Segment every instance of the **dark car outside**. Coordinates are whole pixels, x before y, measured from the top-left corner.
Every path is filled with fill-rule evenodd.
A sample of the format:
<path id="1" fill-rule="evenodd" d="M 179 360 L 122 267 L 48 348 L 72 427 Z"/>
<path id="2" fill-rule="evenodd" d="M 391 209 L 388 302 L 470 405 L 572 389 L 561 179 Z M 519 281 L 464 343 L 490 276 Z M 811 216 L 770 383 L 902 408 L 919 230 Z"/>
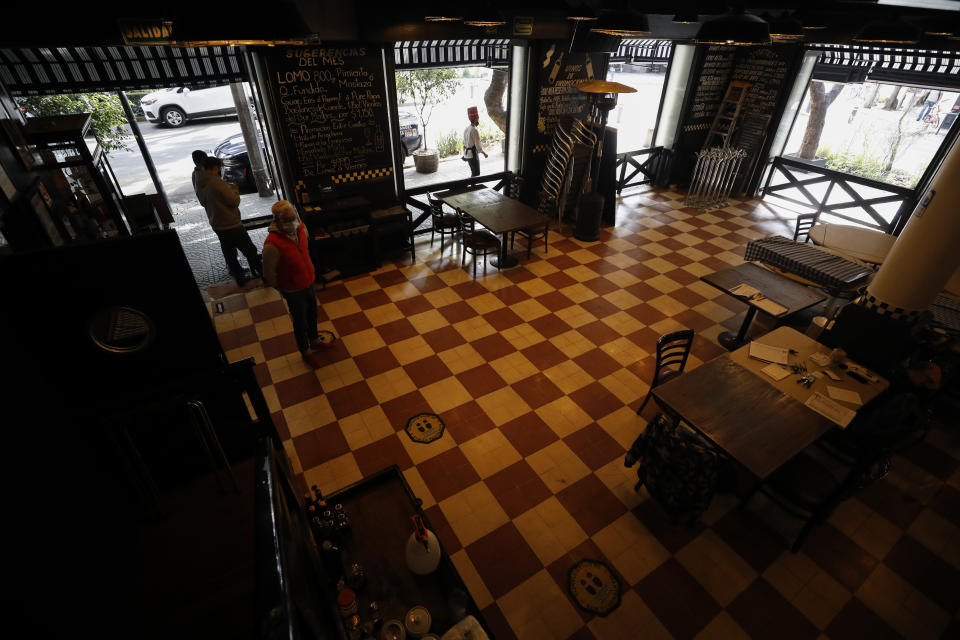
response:
<path id="1" fill-rule="evenodd" d="M 408 157 L 415 151 L 420 148 L 422 141 L 422 137 L 419 131 L 419 122 L 416 115 L 407 111 L 399 111 L 399 127 L 401 138 L 403 145 L 404 158 Z"/>
<path id="2" fill-rule="evenodd" d="M 250 164 L 246 146 L 242 133 L 238 133 L 222 141 L 214 150 L 214 156 L 221 160 L 223 170 L 222 175 L 223 180 L 240 188 L 240 194 L 251 193 L 258 191 Z"/>

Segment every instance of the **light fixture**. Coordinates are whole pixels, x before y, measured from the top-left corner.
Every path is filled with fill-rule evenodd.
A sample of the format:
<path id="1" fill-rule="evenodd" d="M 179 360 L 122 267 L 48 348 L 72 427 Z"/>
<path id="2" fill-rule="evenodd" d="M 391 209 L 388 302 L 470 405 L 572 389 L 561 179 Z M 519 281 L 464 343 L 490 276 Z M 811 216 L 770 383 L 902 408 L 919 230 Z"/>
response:
<path id="1" fill-rule="evenodd" d="M 649 24 L 645 14 L 637 13 L 627 10 L 616 10 L 601 14 L 595 26 L 591 27 L 592 32 L 621 37 L 642 37 L 650 34 Z"/>
<path id="2" fill-rule="evenodd" d="M 771 43 L 769 24 L 760 17 L 747 13 L 740 7 L 702 24 L 694 40 L 700 44 L 741 45 L 764 45 Z"/>
<path id="3" fill-rule="evenodd" d="M 770 20 L 769 25 L 770 39 L 776 42 L 785 42 L 802 40 L 804 36 L 802 25 L 800 21 L 785 12 L 778 17 Z"/>
<path id="4" fill-rule="evenodd" d="M 431 15 L 425 15 L 424 20 L 428 22 L 460 21 L 464 17 L 444 14 L 439 16 L 442 12 L 431 12 Z"/>
<path id="5" fill-rule="evenodd" d="M 469 26 L 484 27 L 492 27 L 501 26 L 506 24 L 506 20 L 501 16 L 499 12 L 492 8 L 484 8 L 471 13 L 464 17 L 464 24 Z"/>
<path id="6" fill-rule="evenodd" d="M 567 19 L 573 21 L 580 22 L 597 20 L 597 14 L 591 7 L 584 3 L 581 3 L 568 10 Z"/>
<path id="7" fill-rule="evenodd" d="M 699 22 L 699 16 L 695 13 L 687 11 L 680 11 L 675 14 L 672 19 L 672 23 L 683 24 L 694 24 Z"/>
<path id="8" fill-rule="evenodd" d="M 814 30 L 827 29 L 828 23 L 826 16 L 821 12 L 802 8 L 794 13 L 794 18 L 800 21 L 802 30 Z"/>
<path id="9" fill-rule="evenodd" d="M 424 20 L 428 22 L 438 22 L 461 21 L 463 13 L 459 13 L 457 9 L 451 8 L 452 3 L 435 1 L 421 3 L 424 13 Z"/>
<path id="10" fill-rule="evenodd" d="M 919 30 L 893 15 L 867 23 L 853 39 L 853 42 L 877 44 L 916 44 L 919 39 Z"/>

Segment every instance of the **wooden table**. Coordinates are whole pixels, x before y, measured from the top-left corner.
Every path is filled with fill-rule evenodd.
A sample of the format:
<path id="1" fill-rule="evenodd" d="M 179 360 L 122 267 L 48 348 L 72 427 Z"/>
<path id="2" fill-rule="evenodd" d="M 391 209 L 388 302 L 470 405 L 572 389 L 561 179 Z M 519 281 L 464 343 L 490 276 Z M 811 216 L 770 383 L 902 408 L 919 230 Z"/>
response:
<path id="1" fill-rule="evenodd" d="M 815 391 L 827 395 L 827 385 L 858 392 L 865 404 L 888 388 L 888 381 L 876 375 L 876 381 L 864 384 L 842 373 L 842 381 L 833 381 L 822 373 L 823 369 L 809 360 L 809 355 L 818 352 L 829 353 L 830 349 L 789 327 L 780 327 L 759 339 L 765 344 L 795 349 L 798 353 L 789 355 L 790 364 L 804 363 L 809 372 L 822 372 L 810 389 L 795 383 L 803 374 L 792 374 L 777 382 L 760 371 L 768 363 L 749 358 L 749 345 L 718 357 L 654 389 L 653 394 L 659 404 L 677 415 L 762 480 L 836 425 L 803 404 Z"/>
<path id="2" fill-rule="evenodd" d="M 440 200 L 449 206 L 467 213 L 483 226 L 495 234 L 502 235 L 500 257 L 490 262 L 499 269 L 515 267 L 519 262 L 517 258 L 507 252 L 508 234 L 519 230 L 545 224 L 544 214 L 518 200 L 507 197 L 492 189 L 486 188 L 452 195 L 438 194 Z"/>
<path id="3" fill-rule="evenodd" d="M 742 284 L 746 284 L 761 292 L 766 297 L 787 309 L 774 317 L 785 317 L 823 301 L 827 296 L 794 281 L 755 264 L 749 262 L 700 277 L 702 281 L 746 303 L 749 307 L 737 335 L 730 332 L 723 332 L 718 337 L 719 343 L 729 350 L 737 349 L 748 341 L 747 332 L 757 312 L 758 308 L 753 301 L 745 297 L 733 294 L 731 290 Z"/>

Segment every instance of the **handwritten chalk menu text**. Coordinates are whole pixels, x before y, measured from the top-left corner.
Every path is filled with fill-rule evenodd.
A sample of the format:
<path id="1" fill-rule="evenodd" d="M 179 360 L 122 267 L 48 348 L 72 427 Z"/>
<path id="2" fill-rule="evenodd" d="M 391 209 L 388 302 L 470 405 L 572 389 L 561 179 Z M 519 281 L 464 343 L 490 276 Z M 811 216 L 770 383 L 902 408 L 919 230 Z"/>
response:
<path id="1" fill-rule="evenodd" d="M 729 83 L 734 64 L 735 48 L 722 46 L 710 46 L 706 52 L 697 85 L 692 106 L 685 125 L 687 131 L 696 131 L 706 123 L 708 129 L 719 109 Z"/>
<path id="2" fill-rule="evenodd" d="M 284 153 L 295 184 L 309 192 L 331 185 L 362 180 L 372 170 L 392 166 L 382 52 L 379 48 L 358 46 L 326 47 L 279 47 L 267 54 L 271 91 Z"/>
<path id="3" fill-rule="evenodd" d="M 569 43 L 555 42 L 544 43 L 543 53 L 539 60 L 539 80 L 534 151 L 546 151 L 558 122 L 565 117 L 580 119 L 587 117 L 590 105 L 588 96 L 578 91 L 577 86 L 589 80 L 605 78 L 608 55 L 600 53 L 568 52 Z"/>

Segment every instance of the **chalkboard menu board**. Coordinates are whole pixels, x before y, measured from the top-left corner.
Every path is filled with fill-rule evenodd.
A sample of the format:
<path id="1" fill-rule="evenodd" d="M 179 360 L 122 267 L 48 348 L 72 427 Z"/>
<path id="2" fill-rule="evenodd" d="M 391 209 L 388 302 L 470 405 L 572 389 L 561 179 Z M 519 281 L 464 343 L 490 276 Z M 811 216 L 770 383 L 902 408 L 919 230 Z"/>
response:
<path id="1" fill-rule="evenodd" d="M 589 113 L 590 102 L 587 96 L 577 90 L 577 86 L 589 80 L 605 78 L 608 55 L 600 53 L 568 52 L 569 42 L 549 42 L 544 45 L 539 61 L 539 83 L 537 90 L 536 128 L 532 145 L 533 154 L 544 154 L 549 148 L 553 132 L 558 122 L 565 117 L 577 119 L 585 118 Z"/>
<path id="2" fill-rule="evenodd" d="M 741 166 L 734 192 L 749 191 L 759 159 L 766 145 L 770 126 L 777 119 L 790 84 L 786 80 L 802 54 L 800 46 L 779 44 L 763 47 L 736 47 L 717 45 L 703 47 L 691 77 L 692 95 L 688 100 L 679 130 L 670 181 L 680 184 L 687 184 L 691 178 L 696 152 L 702 148 L 731 81 L 739 81 L 751 84 L 742 103 L 732 143 L 747 151 L 747 157 Z"/>
<path id="3" fill-rule="evenodd" d="M 380 183 L 378 191 L 393 194 L 393 166 L 382 48 L 378 47 L 339 45 L 332 47 L 277 47 L 266 54 L 272 102 L 278 122 L 278 134 L 297 199 L 301 204 L 316 203 L 324 188 L 333 188 L 338 194 L 349 195 L 371 182 Z"/>

